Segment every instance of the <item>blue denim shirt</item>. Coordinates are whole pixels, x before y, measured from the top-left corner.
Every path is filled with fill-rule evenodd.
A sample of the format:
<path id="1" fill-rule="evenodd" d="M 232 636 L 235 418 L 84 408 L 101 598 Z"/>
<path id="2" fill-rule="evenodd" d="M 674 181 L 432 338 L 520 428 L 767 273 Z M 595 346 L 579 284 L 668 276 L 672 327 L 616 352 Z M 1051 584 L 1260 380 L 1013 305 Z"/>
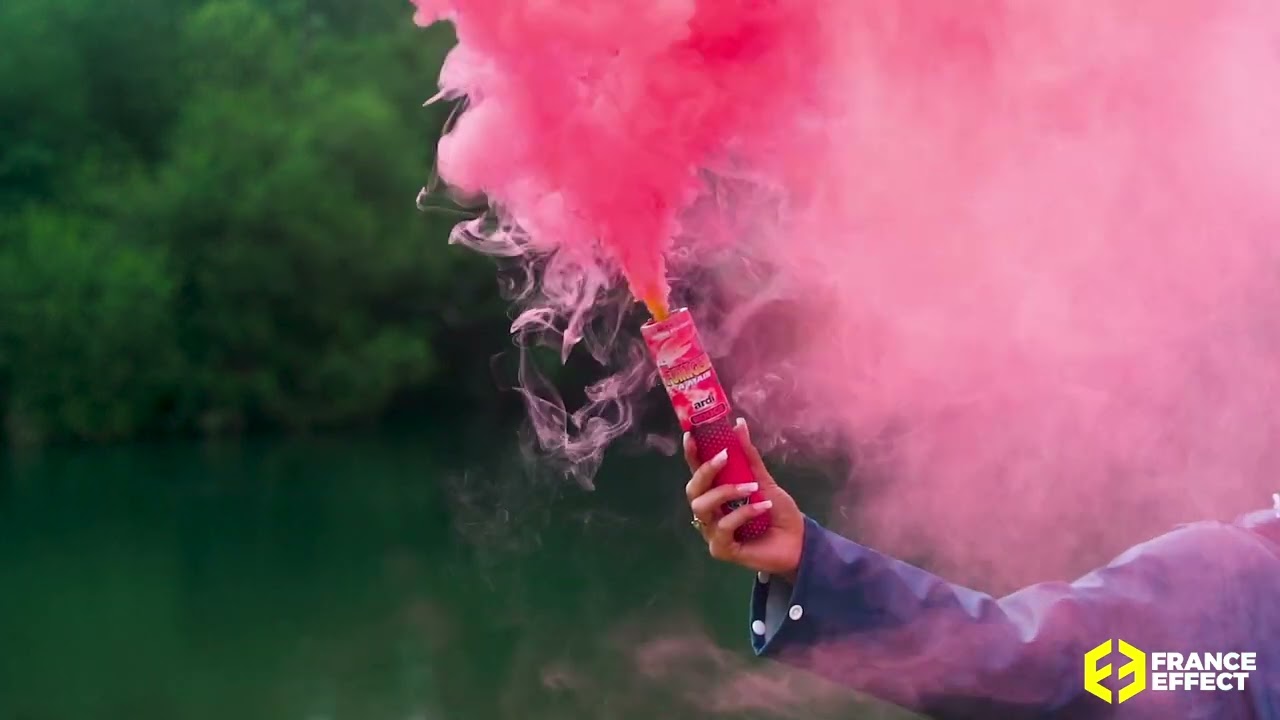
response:
<path id="1" fill-rule="evenodd" d="M 999 599 L 958 585 L 839 536 L 807 518 L 801 562 L 793 584 L 760 573 L 754 586 L 751 603 L 751 641 L 756 654 L 797 666 L 880 699 L 938 718 L 1095 718 L 1109 720 L 1179 720 L 1183 718 L 1280 720 L 1280 516 L 1268 509 L 1230 523 L 1204 522 L 1184 526 L 1129 550 L 1104 567 L 1070 583 L 1039 583 Z M 1107 640 L 1122 640 L 1144 652 L 1257 652 L 1257 666 L 1242 691 L 1154 690 L 1151 686 L 1123 702 L 1108 702 L 1085 691 L 1085 654 Z M 1115 691 L 1135 681 L 1121 670 L 1129 661 L 1117 653 L 1095 665 L 1112 665 L 1111 677 L 1101 683 Z"/>

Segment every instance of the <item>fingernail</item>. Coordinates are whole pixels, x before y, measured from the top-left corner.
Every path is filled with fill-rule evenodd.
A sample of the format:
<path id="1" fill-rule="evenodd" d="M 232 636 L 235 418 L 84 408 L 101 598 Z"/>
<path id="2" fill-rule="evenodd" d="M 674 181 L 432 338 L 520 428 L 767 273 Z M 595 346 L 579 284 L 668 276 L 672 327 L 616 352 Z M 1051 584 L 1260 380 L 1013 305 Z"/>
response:
<path id="1" fill-rule="evenodd" d="M 746 422 L 745 418 L 739 417 L 736 421 L 736 426 L 741 427 L 745 427 L 746 423 Z"/>
<path id="2" fill-rule="evenodd" d="M 691 433 L 686 431 L 683 435 L 682 440 L 683 444 L 688 445 L 691 438 Z"/>
<path id="3" fill-rule="evenodd" d="M 727 461 L 728 453 L 727 448 L 722 450 L 713 458 L 713 462 L 718 464 L 723 463 Z"/>
<path id="4" fill-rule="evenodd" d="M 773 504 L 771 500 L 766 500 L 759 503 L 756 503 L 755 506 L 762 510 L 766 510 L 771 508 Z"/>
<path id="5" fill-rule="evenodd" d="M 738 485 L 737 490 L 741 492 L 747 493 L 756 492 L 759 488 L 758 483 L 753 482 Z"/>

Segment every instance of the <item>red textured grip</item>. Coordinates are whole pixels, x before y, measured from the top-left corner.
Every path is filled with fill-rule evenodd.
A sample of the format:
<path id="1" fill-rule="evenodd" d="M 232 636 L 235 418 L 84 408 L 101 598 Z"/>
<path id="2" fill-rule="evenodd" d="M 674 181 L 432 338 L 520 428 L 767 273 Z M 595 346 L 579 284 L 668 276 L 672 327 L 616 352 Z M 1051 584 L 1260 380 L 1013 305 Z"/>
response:
<path id="1" fill-rule="evenodd" d="M 715 486 L 757 482 L 729 418 L 725 417 L 717 420 L 694 426 L 691 430 L 700 462 L 707 462 L 723 450 L 728 448 L 728 460 L 714 481 Z M 770 526 L 770 518 L 767 512 L 748 521 L 735 532 L 735 538 L 740 542 L 746 542 L 763 536 Z M 726 514 L 748 502 L 755 503 L 765 500 L 759 490 L 746 499 L 733 501 L 723 505 L 722 512 Z"/>

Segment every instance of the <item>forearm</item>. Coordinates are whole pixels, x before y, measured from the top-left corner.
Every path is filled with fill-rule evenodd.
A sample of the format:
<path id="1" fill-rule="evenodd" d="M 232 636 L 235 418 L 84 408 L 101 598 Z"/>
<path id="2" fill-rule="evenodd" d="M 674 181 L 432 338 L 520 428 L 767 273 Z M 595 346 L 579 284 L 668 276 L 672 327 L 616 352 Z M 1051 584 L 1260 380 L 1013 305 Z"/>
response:
<path id="1" fill-rule="evenodd" d="M 1111 704 L 1084 691 L 1085 654 L 1105 642 L 1122 639 L 1143 650 L 1185 654 L 1217 649 L 1228 651 L 1259 647 L 1280 666 L 1280 653 L 1267 646 L 1280 623 L 1280 512 L 1256 512 L 1233 523 L 1204 522 L 1187 525 L 1126 551 L 1105 567 L 1069 583 L 1041 583 L 1000 599 L 964 588 L 833 534 L 806 518 L 799 564 L 793 577 L 758 576 L 751 599 L 751 640 L 756 653 L 804 668 L 859 691 L 936 718 L 1104 718 L 1143 720 L 1154 717 L 1280 718 L 1280 674 L 1258 675 L 1243 694 L 1144 692 L 1122 704 Z"/>
<path id="2" fill-rule="evenodd" d="M 1073 677 L 1080 657 L 1074 632 L 1088 622 L 1078 611 L 1067 586 L 1041 586 L 1003 601 L 947 583 L 935 576 L 834 535 L 809 520 L 801 564 L 794 578 L 758 578 L 753 602 L 753 646 L 758 654 L 774 657 L 901 706 L 921 711 L 940 712 L 939 707 L 964 708 L 980 697 L 987 713 L 995 702 L 1002 712 L 1015 716 L 1019 707 L 1037 711 L 1064 706 L 1079 693 L 1064 679 Z M 1054 646 L 1053 653 L 1031 652 L 1032 646 Z"/>

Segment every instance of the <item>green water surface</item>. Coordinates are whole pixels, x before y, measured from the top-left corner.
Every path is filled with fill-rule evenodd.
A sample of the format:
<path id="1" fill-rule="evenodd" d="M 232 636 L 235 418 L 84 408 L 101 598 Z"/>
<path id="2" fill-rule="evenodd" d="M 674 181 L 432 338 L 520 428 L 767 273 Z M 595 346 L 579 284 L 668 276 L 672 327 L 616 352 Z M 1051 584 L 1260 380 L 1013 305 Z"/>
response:
<path id="1" fill-rule="evenodd" d="M 750 657 L 746 619 L 750 573 L 710 561 L 686 521 L 681 462 L 652 452 L 611 455 L 590 493 L 554 474 L 536 475 L 522 461 L 511 431 L 431 431 L 388 435 L 210 445 L 190 444 L 48 450 L 5 457 L 0 475 L 0 720 L 465 720 L 493 718 L 889 718 L 882 708 L 860 709 L 846 692 Z"/>

